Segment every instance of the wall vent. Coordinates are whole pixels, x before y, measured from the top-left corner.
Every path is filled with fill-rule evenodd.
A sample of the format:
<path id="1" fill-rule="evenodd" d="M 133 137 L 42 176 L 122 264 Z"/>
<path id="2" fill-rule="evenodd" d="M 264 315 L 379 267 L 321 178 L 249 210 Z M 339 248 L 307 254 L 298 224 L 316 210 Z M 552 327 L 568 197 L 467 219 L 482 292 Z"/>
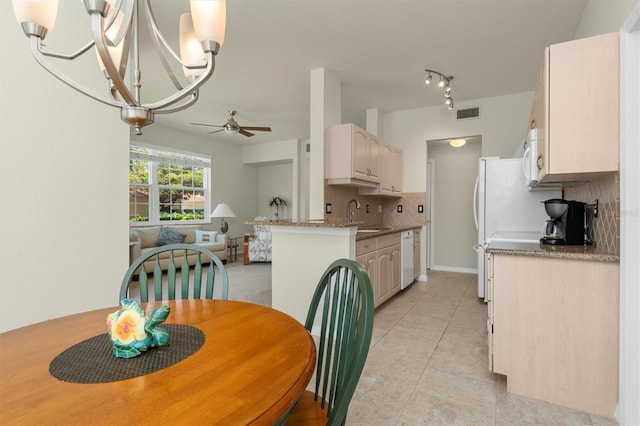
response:
<path id="1" fill-rule="evenodd" d="M 475 108 L 459 109 L 457 111 L 457 120 L 479 117 L 479 107 L 473 107 Z"/>

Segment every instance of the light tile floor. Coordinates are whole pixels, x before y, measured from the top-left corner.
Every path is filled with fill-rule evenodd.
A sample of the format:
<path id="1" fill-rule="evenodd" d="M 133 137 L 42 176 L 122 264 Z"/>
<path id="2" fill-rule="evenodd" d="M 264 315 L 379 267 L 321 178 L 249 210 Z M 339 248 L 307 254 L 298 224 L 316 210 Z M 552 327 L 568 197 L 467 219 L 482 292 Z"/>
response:
<path id="1" fill-rule="evenodd" d="M 477 275 L 434 271 L 429 271 L 429 282 L 417 282 L 376 310 L 372 343 L 366 365 L 350 406 L 347 422 L 350 426 L 399 425 L 616 425 L 614 420 L 507 393 L 506 377 L 489 373 L 486 328 L 486 305 L 477 298 Z"/>
<path id="2" fill-rule="evenodd" d="M 372 342 L 366 365 L 351 403 L 347 420 L 347 426 L 446 425 L 617 425 L 614 420 L 507 393 L 506 377 L 489 373 L 486 329 L 486 305 L 477 298 L 477 275 L 434 271 L 428 271 L 428 282 L 416 282 L 376 310 Z M 234 262 L 227 265 L 230 283 L 229 298 L 271 305 L 270 264 L 253 264 L 246 266 Z"/>

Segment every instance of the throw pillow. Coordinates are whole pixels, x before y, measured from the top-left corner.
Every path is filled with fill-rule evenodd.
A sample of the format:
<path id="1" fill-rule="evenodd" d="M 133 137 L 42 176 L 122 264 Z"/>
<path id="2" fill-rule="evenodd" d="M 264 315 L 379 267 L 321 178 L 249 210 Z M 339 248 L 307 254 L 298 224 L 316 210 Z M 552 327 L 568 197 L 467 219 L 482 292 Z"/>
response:
<path id="1" fill-rule="evenodd" d="M 137 231 L 134 229 L 130 228 L 129 231 L 129 242 L 141 242 L 141 238 Z"/>
<path id="2" fill-rule="evenodd" d="M 217 231 L 209 231 L 195 230 L 195 234 L 196 238 L 195 242 L 197 243 L 208 242 L 214 242 L 216 241 Z"/>
<path id="3" fill-rule="evenodd" d="M 163 227 L 161 230 L 155 245 L 161 246 L 164 245 L 181 243 L 185 240 L 186 235 Z"/>

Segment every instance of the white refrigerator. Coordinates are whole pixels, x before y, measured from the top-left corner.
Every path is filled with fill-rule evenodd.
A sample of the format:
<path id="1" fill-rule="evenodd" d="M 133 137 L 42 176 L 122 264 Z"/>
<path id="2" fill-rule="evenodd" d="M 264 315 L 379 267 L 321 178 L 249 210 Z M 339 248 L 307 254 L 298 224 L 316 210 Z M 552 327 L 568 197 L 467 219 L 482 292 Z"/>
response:
<path id="1" fill-rule="evenodd" d="M 478 297 L 486 300 L 485 249 L 492 236 L 503 241 L 536 242 L 542 237 L 542 230 L 545 222 L 548 218 L 542 202 L 548 199 L 562 197 L 561 189 L 530 190 L 527 186 L 523 168 L 523 158 L 501 159 L 497 157 L 484 157 L 479 159 L 479 171 L 474 192 L 474 216 L 478 233 L 478 243 L 474 247 L 478 253 L 477 257 L 478 269 Z"/>

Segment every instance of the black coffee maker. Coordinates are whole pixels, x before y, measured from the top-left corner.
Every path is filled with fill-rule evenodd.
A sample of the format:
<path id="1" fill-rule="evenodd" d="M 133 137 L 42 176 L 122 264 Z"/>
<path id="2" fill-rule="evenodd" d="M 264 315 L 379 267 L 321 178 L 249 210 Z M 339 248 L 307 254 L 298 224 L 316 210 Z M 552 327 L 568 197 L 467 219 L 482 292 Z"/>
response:
<path id="1" fill-rule="evenodd" d="M 545 201 L 545 211 L 551 217 L 546 222 L 543 231 L 544 235 L 541 241 L 543 244 L 560 245 L 586 245 L 588 240 L 586 237 L 587 226 L 586 203 L 561 199 L 550 199 Z"/>

